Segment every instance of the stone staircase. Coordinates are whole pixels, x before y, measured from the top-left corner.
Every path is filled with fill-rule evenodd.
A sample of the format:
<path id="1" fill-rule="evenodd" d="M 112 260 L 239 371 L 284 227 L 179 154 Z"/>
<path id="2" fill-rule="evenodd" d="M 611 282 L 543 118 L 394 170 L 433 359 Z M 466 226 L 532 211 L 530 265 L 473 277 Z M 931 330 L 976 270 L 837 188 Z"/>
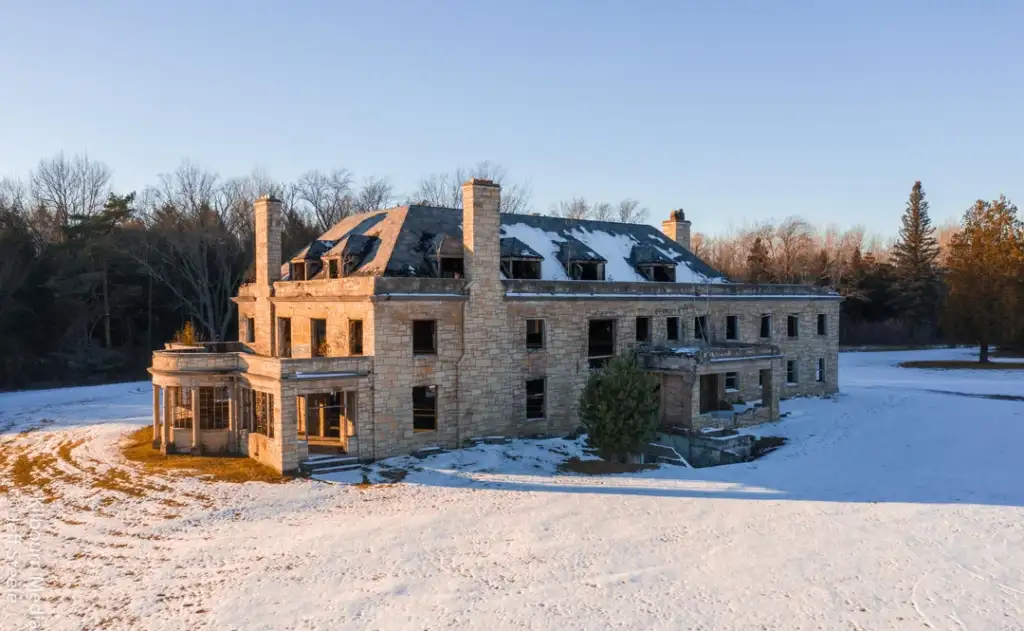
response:
<path id="1" fill-rule="evenodd" d="M 358 458 L 351 456 L 338 456 L 319 454 L 315 454 L 309 456 L 306 460 L 302 461 L 299 466 L 302 472 L 308 474 L 323 474 L 332 473 L 357 469 L 361 467 Z"/>

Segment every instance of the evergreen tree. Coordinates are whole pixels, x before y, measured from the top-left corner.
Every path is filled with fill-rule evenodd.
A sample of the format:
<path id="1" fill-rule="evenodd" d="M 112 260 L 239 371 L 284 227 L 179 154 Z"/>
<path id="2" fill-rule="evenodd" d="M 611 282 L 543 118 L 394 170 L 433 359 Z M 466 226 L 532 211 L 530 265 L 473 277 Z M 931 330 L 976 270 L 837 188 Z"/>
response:
<path id="1" fill-rule="evenodd" d="M 592 445 L 599 450 L 606 459 L 623 461 L 627 455 L 638 452 L 643 445 L 654 437 L 659 405 L 656 380 L 628 357 L 614 357 L 600 370 L 591 373 L 580 397 L 580 419 Z"/>
<path id="2" fill-rule="evenodd" d="M 944 327 L 957 341 L 980 344 L 979 362 L 989 361 L 989 347 L 994 344 L 1012 343 L 1024 327 L 1024 317 L 1021 313 L 1024 296 L 1020 274 L 1024 266 L 1024 229 L 1017 215 L 1017 208 L 1003 197 L 993 202 L 977 201 L 966 213 L 962 221 L 962 231 L 953 237 L 948 258 L 948 295 L 944 315 Z"/>
<path id="3" fill-rule="evenodd" d="M 939 247 L 928 211 L 928 205 L 920 180 L 912 188 L 899 232 L 899 238 L 893 247 L 892 256 L 896 284 L 895 305 L 897 312 L 911 331 L 924 331 L 931 335 L 938 318 L 939 299 L 941 295 L 938 271 Z"/>
<path id="4" fill-rule="evenodd" d="M 754 240 L 747 258 L 747 281 L 753 283 L 765 283 L 771 281 L 771 261 L 767 248 L 759 235 Z"/>

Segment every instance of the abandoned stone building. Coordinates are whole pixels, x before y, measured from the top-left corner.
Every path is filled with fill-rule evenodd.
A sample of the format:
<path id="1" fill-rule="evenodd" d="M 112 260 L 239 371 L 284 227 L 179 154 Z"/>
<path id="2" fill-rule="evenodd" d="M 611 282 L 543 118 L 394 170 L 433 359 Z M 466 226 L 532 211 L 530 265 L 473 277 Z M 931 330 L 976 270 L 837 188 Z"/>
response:
<path id="1" fill-rule="evenodd" d="M 238 291 L 239 341 L 185 347 L 171 344 L 154 354 L 152 363 L 154 444 L 166 452 L 243 453 L 283 472 L 297 469 L 313 453 L 334 453 L 352 460 L 367 461 L 419 451 L 462 446 L 483 438 L 568 434 L 577 427 L 577 400 L 590 372 L 615 354 L 636 352 L 642 365 L 660 378 L 661 425 L 696 429 L 754 424 L 779 418 L 779 398 L 837 391 L 839 295 L 817 287 L 731 283 L 690 252 L 690 223 L 681 211 L 673 211 L 660 232 L 651 226 L 499 213 L 500 186 L 477 178 L 463 185 L 464 210 L 413 205 L 347 217 L 289 259 L 281 261 L 281 202 L 268 196 L 256 201 L 256 275 Z"/>

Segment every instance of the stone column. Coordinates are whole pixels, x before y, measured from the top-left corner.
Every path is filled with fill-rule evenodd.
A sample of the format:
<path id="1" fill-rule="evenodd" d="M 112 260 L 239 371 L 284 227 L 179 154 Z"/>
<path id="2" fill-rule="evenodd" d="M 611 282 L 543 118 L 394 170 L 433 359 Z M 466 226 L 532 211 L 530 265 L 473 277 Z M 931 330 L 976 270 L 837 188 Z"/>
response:
<path id="1" fill-rule="evenodd" d="M 194 386 L 191 390 L 192 428 L 192 451 L 193 455 L 197 455 L 201 452 L 200 439 L 199 396 L 199 388 Z"/>
<path id="2" fill-rule="evenodd" d="M 169 449 L 169 445 L 171 438 L 171 417 L 172 401 L 166 386 L 164 388 L 164 407 L 163 422 L 161 427 L 160 448 L 162 454 L 167 456 Z"/>
<path id="3" fill-rule="evenodd" d="M 161 423 L 160 403 L 161 393 L 161 387 L 153 383 L 153 421 L 152 444 L 154 448 L 157 448 L 160 439 Z"/>

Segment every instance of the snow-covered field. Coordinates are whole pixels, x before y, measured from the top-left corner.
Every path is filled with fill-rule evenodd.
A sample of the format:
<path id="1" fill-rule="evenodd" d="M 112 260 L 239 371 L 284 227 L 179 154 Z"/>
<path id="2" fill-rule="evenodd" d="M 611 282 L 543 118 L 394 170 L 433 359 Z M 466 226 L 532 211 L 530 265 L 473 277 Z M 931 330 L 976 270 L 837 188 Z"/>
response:
<path id="1" fill-rule="evenodd" d="M 190 478 L 147 478 L 121 459 L 116 446 L 121 434 L 149 421 L 151 393 L 147 383 L 0 395 L 0 501 L 5 522 L 2 629 L 515 629 L 986 629 L 1024 629 L 1024 401 L 987 396 L 1024 397 L 1024 372 L 925 371 L 896 368 L 900 360 L 966 357 L 967 350 L 843 354 L 840 397 L 784 401 L 787 418 L 760 430 L 791 439 L 785 447 L 754 463 L 698 470 L 667 467 L 641 474 L 597 478 L 558 474 L 555 466 L 580 446 L 564 440 L 518 442 L 387 464 L 415 466 L 403 483 L 364 488 L 306 480 L 279 485 L 206 483 Z M 15 484 L 19 455 L 45 465 L 46 488 Z"/>

